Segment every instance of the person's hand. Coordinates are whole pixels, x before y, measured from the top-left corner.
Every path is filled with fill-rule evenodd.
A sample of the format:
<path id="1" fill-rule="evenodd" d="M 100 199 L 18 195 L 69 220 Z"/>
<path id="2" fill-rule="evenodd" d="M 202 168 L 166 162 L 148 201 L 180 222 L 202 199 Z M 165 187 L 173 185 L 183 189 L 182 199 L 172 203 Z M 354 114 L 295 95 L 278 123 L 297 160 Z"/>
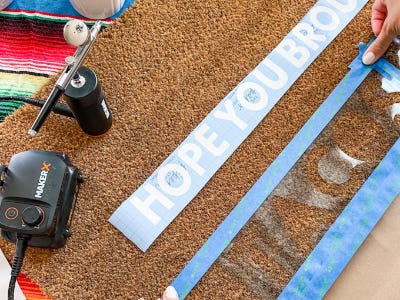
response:
<path id="1" fill-rule="evenodd" d="M 395 37 L 400 34 L 400 0 L 375 0 L 375 1 L 372 7 L 371 18 L 372 31 L 377 36 L 376 40 L 372 43 L 366 51 L 362 59 L 363 63 L 369 65 L 373 63 L 383 55 L 389 47 Z"/>
<path id="2" fill-rule="evenodd" d="M 158 300 L 179 300 L 178 294 L 174 287 L 170 286 L 168 286 L 165 290 L 163 294 L 161 299 L 159 298 Z M 143 298 L 141 298 L 137 300 L 146 300 Z"/>

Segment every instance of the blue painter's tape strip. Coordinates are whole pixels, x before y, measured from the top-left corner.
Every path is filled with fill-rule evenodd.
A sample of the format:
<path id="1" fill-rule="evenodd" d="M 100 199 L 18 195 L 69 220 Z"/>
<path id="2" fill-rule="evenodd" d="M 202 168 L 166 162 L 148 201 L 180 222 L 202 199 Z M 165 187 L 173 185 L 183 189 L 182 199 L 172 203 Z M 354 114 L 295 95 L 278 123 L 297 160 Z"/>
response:
<path id="1" fill-rule="evenodd" d="M 400 191 L 400 140 L 398 140 L 378 166 L 327 232 L 282 292 L 279 299 L 321 299 L 326 293 L 338 277 L 351 258 L 382 216 L 395 197 Z M 400 86 L 400 71 L 387 61 L 381 58 L 372 66 L 376 71 L 389 80 L 395 85 Z M 362 46 L 360 50 L 364 51 L 366 47 Z"/>
<path id="2" fill-rule="evenodd" d="M 330 228 L 282 292 L 278 299 L 321 299 L 326 293 L 343 270 L 362 243 L 382 216 L 393 200 L 400 191 L 400 139 L 399 139 L 367 180 Z"/>
<path id="3" fill-rule="evenodd" d="M 364 240 L 372 230 L 396 196 L 400 191 L 400 140 L 398 140 L 354 197 L 327 232 L 282 292 L 278 299 L 321 299 L 326 293 L 338 277 Z M 382 57 L 372 67 L 379 73 L 395 85 L 400 86 L 400 71 Z M 363 45 L 360 50 L 365 51 L 367 46 Z"/>
<path id="4" fill-rule="evenodd" d="M 336 114 L 363 81 L 373 68 L 362 64 L 361 59 L 363 51 L 366 47 L 361 47 L 362 50 L 355 60 L 350 65 L 351 69 L 339 84 L 305 124 L 285 148 L 226 218 L 171 284 L 178 292 L 180 300 L 184 298 L 198 282 L 228 245 L 284 177 Z"/>
<path id="5" fill-rule="evenodd" d="M 360 10 L 368 2 L 364 0 L 351 0 L 344 3 L 340 0 L 319 0 L 304 17 L 279 44 L 240 84 L 219 103 L 182 143 L 126 201 L 112 214 L 109 221 L 142 250 L 146 251 L 159 235 L 197 194 L 227 159 L 247 137 L 304 71 Z M 306 36 L 313 34 L 311 38 Z"/>
<path id="6" fill-rule="evenodd" d="M 373 68 L 384 76 L 393 81 L 400 83 L 400 71 L 381 57 L 373 66 L 366 66 L 361 63 L 361 58 L 367 46 L 360 44 L 360 54 L 350 65 L 351 70 L 278 157 L 206 242 L 172 283 L 177 290 L 181 300 L 185 297 L 207 271 L 226 247 L 278 184 L 352 94 Z M 305 291 L 306 286 L 318 291 L 318 295 L 324 294 L 340 273 L 343 268 L 378 220 L 396 194 L 400 191 L 399 180 L 397 179 L 400 159 L 395 160 L 396 155 L 391 153 L 397 149 L 398 141 L 374 173 L 380 176 L 375 175 L 367 182 L 373 182 L 372 188 L 376 188 L 374 196 L 379 195 L 386 205 L 382 207 L 380 203 L 374 204 L 372 196 L 364 197 L 363 206 L 364 210 L 358 220 L 363 230 L 361 235 L 353 230 L 346 232 L 346 228 L 355 228 L 352 224 L 348 227 L 345 222 L 346 218 L 339 218 L 337 223 L 341 231 L 337 231 L 332 234 L 328 231 L 323 243 L 316 246 L 326 251 L 316 259 L 317 265 L 313 269 L 314 257 L 312 253 L 302 266 L 302 272 L 298 272 L 292 282 L 282 295 L 282 299 L 293 299 L 303 295 L 305 299 L 313 299 L 312 293 Z M 338 238 L 345 235 L 349 246 L 347 253 L 335 253 L 329 256 L 333 248 L 338 251 Z M 305 283 L 306 279 L 319 272 L 327 272 L 332 276 L 313 276 L 314 281 Z M 360 206 L 353 209 L 349 205 L 342 213 L 349 215 L 351 210 L 360 213 Z M 336 255 L 345 259 L 337 259 L 338 263 L 333 265 Z M 363 197 L 362 190 L 367 190 L 369 187 L 362 187 L 359 194 Z M 387 184 L 392 184 L 390 188 L 386 188 Z M 366 223 L 365 218 L 369 220 L 370 224 Z M 375 209 L 376 204 L 381 209 Z M 332 257 L 326 261 L 325 257 Z M 377 188 L 377 182 L 381 188 Z M 388 173 L 393 175 L 388 177 Z"/>

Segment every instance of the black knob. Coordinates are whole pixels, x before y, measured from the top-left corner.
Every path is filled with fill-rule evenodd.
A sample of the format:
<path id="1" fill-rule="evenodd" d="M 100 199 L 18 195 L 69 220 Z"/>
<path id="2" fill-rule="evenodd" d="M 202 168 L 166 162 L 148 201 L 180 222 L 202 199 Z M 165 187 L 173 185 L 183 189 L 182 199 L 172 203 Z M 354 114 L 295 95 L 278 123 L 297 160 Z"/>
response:
<path id="1" fill-rule="evenodd" d="M 44 215 L 43 214 L 43 210 L 38 207 L 34 206 L 30 206 L 30 207 L 25 208 L 23 212 L 22 213 L 22 219 L 26 225 L 32 226 L 32 227 L 37 225 L 41 223 L 43 219 Z"/>

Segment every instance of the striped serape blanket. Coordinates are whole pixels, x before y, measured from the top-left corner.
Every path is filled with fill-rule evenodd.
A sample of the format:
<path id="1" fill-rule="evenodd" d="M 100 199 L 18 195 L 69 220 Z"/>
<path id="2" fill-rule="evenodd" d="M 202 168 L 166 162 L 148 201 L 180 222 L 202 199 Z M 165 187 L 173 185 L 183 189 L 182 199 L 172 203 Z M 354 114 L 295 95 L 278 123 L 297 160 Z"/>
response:
<path id="1" fill-rule="evenodd" d="M 14 0 L 7 8 L 0 12 L 0 96 L 14 96 L 27 97 L 31 96 L 42 86 L 46 83 L 49 77 L 55 74 L 65 66 L 65 58 L 73 54 L 76 48 L 67 44 L 63 37 L 63 27 L 66 22 L 73 18 L 81 19 L 90 25 L 94 21 L 78 15 L 68 0 Z M 23 103 L 19 101 L 0 101 L 0 121 Z M 126 0 L 121 11 L 107 20 L 103 20 L 106 27 L 135 1 Z"/>

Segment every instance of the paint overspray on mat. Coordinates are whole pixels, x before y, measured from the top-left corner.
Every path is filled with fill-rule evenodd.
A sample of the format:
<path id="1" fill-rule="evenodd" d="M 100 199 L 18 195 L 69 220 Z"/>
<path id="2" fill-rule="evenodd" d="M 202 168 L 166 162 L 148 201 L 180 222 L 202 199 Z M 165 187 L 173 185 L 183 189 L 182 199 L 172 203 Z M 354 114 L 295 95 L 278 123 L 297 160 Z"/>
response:
<path id="1" fill-rule="evenodd" d="M 187 295 L 224 248 L 228 246 L 216 263 L 245 284 L 247 290 L 262 299 L 275 299 L 321 237 L 398 138 L 400 129 L 393 120 L 390 107 L 397 104 L 394 96 L 385 92 L 380 86 L 380 76 L 370 68 L 361 64 L 361 53 L 351 66 L 352 69 L 281 154 L 267 170 L 262 177 L 267 173 L 273 177 L 282 171 L 282 167 L 276 163 L 279 159 L 284 165 L 295 156 L 301 157 L 290 170 L 280 183 L 251 219 L 236 239 L 230 243 L 234 235 L 228 226 L 238 223 L 238 219 L 249 213 L 248 208 L 253 202 L 264 201 L 268 195 L 266 186 L 271 185 L 270 178 L 261 178 L 224 221 L 178 276 L 172 284 L 178 290 L 181 300 Z M 374 67 L 383 76 L 391 80 L 399 79 L 399 71 L 382 59 Z M 333 281 L 325 280 L 318 288 L 318 292 L 325 291 Z M 328 240 L 336 249 L 341 248 L 340 239 Z M 325 270 L 333 270 L 335 261 L 326 261 Z M 295 219 L 285 212 L 294 209 L 298 212 Z M 313 142 L 303 150 L 305 140 Z M 396 185 L 391 189 L 400 191 L 400 186 Z M 235 247 L 236 241 L 240 241 L 240 249 Z M 325 120 L 329 125 L 321 125 Z M 281 278 L 276 278 L 276 274 L 281 274 Z M 326 121 L 327 114 L 332 116 Z M 371 85 L 378 87 L 371 90 Z M 317 130 L 317 135 L 310 140 Z M 347 228 L 342 228 L 344 235 Z M 308 299 L 307 294 L 302 294 Z"/>
<path id="2" fill-rule="evenodd" d="M 333 284 L 358 249 L 373 229 L 400 191 L 400 141 L 398 137 L 400 133 L 399 112 L 399 95 L 392 94 L 400 91 L 400 71 L 392 68 L 381 60 L 375 67 L 379 74 L 368 77 L 359 89 L 361 100 L 366 107 L 369 115 L 381 124 L 385 131 L 382 135 L 391 135 L 396 141 L 389 151 L 322 238 L 282 292 L 279 299 L 321 299 Z M 399 43 L 395 43 L 386 54 L 386 58 L 399 68 Z M 378 144 L 383 141 L 380 136 L 374 143 Z M 370 157 L 377 159 L 379 155 L 375 154 L 369 154 Z M 370 129 L 378 134 L 374 126 Z M 363 155 L 360 150 L 358 155 Z"/>

